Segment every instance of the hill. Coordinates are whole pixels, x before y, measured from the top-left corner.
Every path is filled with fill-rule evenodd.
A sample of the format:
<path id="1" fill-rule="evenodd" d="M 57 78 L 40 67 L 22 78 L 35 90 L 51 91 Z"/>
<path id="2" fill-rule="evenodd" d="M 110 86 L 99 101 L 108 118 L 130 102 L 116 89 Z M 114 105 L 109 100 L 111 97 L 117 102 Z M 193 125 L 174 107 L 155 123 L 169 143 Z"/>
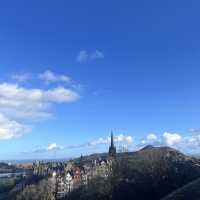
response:
<path id="1" fill-rule="evenodd" d="M 69 199 L 91 200 L 95 199 L 108 200 L 134 199 L 141 200 L 156 200 L 160 199 L 181 187 L 200 177 L 200 162 L 198 159 L 185 155 L 178 151 L 172 148 L 166 147 L 160 147 L 146 146 L 146 147 L 137 152 L 127 153 L 122 153 L 118 154 L 116 159 L 113 165 L 113 171 L 111 176 L 105 181 L 100 179 L 93 180 L 91 184 L 87 188 L 82 188 L 72 193 Z M 81 159 L 85 162 L 96 156 L 92 155 L 94 156 Z"/>

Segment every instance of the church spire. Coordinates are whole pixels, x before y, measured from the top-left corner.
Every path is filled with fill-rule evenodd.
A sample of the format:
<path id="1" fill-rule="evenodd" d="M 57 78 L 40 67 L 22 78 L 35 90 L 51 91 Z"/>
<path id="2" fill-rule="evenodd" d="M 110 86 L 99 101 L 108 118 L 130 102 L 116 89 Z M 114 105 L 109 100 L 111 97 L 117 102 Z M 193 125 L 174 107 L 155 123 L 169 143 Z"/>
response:
<path id="1" fill-rule="evenodd" d="M 113 132 L 111 130 L 111 147 L 114 147 L 114 141 L 113 136 Z"/>
<path id="2" fill-rule="evenodd" d="M 109 148 L 109 156 L 114 157 L 116 156 L 116 149 L 114 145 L 114 138 L 112 130 L 111 132 L 111 144 Z"/>

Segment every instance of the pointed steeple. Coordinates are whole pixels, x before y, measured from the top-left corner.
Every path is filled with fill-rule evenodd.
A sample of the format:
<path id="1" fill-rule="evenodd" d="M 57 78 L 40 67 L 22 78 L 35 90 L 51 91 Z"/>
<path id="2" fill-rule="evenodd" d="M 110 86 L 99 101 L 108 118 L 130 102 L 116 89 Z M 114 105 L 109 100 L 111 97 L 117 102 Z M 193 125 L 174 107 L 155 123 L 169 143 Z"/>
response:
<path id="1" fill-rule="evenodd" d="M 111 132 L 111 144 L 109 148 L 109 156 L 114 157 L 116 156 L 116 149 L 114 145 L 114 138 L 112 130 Z"/>
<path id="2" fill-rule="evenodd" d="M 113 132 L 111 130 L 111 147 L 114 147 L 114 141 L 113 136 Z"/>

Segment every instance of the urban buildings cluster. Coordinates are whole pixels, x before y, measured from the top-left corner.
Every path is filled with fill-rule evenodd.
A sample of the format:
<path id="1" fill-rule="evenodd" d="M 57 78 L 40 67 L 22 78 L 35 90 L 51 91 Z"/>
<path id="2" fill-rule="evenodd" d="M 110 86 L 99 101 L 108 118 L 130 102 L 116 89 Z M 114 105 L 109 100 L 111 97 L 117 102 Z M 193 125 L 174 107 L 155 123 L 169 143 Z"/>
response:
<path id="1" fill-rule="evenodd" d="M 33 173 L 36 175 L 48 177 L 49 183 L 50 181 L 51 190 L 54 195 L 52 200 L 56 199 L 60 199 L 66 196 L 71 192 L 76 189 L 82 186 L 87 186 L 92 179 L 96 177 L 107 178 L 112 170 L 112 165 L 116 155 L 116 149 L 114 143 L 113 135 L 111 132 L 111 144 L 109 150 L 108 156 L 101 157 L 101 156 L 85 160 L 81 157 L 78 161 L 74 160 L 66 162 L 50 163 L 38 162 L 33 164 Z"/>

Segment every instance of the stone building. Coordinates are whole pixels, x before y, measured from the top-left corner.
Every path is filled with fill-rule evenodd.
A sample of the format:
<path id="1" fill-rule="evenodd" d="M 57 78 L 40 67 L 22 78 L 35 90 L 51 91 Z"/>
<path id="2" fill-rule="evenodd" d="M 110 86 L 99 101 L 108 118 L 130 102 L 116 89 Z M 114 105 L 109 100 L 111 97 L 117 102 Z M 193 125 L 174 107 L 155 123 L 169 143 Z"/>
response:
<path id="1" fill-rule="evenodd" d="M 116 148 L 114 145 L 114 137 L 111 131 L 111 143 L 109 149 L 108 156 L 99 156 L 98 158 L 90 159 L 85 162 L 82 156 L 78 163 L 74 161 L 69 161 L 65 163 L 63 162 L 46 163 L 40 162 L 34 163 L 33 167 L 33 171 L 35 175 L 44 176 L 48 176 L 51 181 L 51 188 L 54 199 L 61 199 L 66 196 L 71 192 L 76 189 L 82 186 L 87 186 L 90 180 L 96 177 L 107 178 L 112 171 L 112 164 L 116 157 Z"/>

